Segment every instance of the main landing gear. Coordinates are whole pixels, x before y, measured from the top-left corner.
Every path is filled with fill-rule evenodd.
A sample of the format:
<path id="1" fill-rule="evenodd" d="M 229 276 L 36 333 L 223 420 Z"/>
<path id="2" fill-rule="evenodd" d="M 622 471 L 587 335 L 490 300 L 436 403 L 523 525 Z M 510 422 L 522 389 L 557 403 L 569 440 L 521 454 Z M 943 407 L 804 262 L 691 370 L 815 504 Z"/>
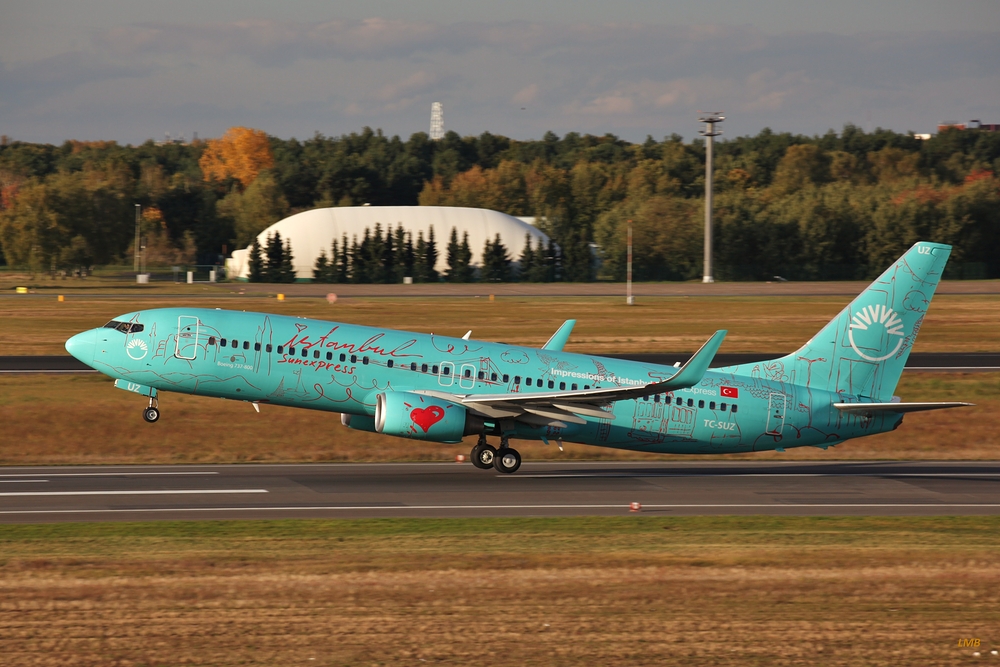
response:
<path id="1" fill-rule="evenodd" d="M 158 400 L 154 397 L 150 397 L 149 401 L 149 405 L 143 412 L 143 417 L 146 422 L 151 423 L 158 421 L 160 414 L 158 408 Z"/>
<path id="2" fill-rule="evenodd" d="M 514 473 L 521 465 L 521 455 L 514 449 L 509 446 L 508 437 L 502 437 L 499 451 L 488 444 L 485 435 L 481 434 L 477 445 L 472 449 L 470 458 L 474 466 L 481 469 L 493 468 L 497 471 L 506 474 Z"/>

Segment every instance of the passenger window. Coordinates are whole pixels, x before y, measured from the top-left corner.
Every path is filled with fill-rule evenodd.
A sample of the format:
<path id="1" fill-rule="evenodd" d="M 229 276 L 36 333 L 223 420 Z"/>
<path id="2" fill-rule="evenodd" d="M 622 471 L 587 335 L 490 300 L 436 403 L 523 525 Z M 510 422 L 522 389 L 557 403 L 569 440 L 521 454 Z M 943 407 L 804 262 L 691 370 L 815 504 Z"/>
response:
<path id="1" fill-rule="evenodd" d="M 733 404 L 732 407 L 731 412 L 733 413 L 737 413 L 738 410 L 736 409 L 738 408 L 737 404 Z"/>
<path id="2" fill-rule="evenodd" d="M 514 383 L 515 385 L 519 385 L 521 382 L 521 377 L 519 376 L 515 376 L 514 379 Z"/>
<path id="3" fill-rule="evenodd" d="M 571 386 L 571 390 L 574 391 L 575 391 L 578 389 L 578 385 L 575 383 L 574 382 Z"/>
<path id="4" fill-rule="evenodd" d="M 464 372 L 464 377 L 467 378 L 471 378 L 471 370 L 466 369 Z"/>
<path id="5" fill-rule="evenodd" d="M 249 345 L 249 341 L 244 341 L 243 344 L 243 348 L 244 350 L 248 350 L 250 346 Z"/>
<path id="6" fill-rule="evenodd" d="M 270 353 L 274 350 L 273 349 L 272 344 L 267 344 L 265 347 L 265 352 Z"/>
<path id="7" fill-rule="evenodd" d="M 713 401 L 711 401 L 709 405 L 709 409 L 711 410 L 715 410 L 716 408 L 716 403 Z"/>
<path id="8" fill-rule="evenodd" d="M 417 365 L 415 362 L 411 362 L 410 366 L 410 370 L 412 371 L 416 371 L 417 369 Z"/>
<path id="9" fill-rule="evenodd" d="M 589 390 L 591 388 L 590 385 L 584 385 L 584 390 Z"/>
<path id="10" fill-rule="evenodd" d="M 565 390 L 566 388 L 566 383 L 564 382 L 560 382 L 559 385 L 559 389 L 561 390 Z"/>
<path id="11" fill-rule="evenodd" d="M 333 357 L 333 353 L 328 351 L 326 354 L 326 359 L 327 361 L 331 361 Z"/>
<path id="12" fill-rule="evenodd" d="M 496 373 L 492 373 L 491 376 L 491 381 L 497 381 L 498 377 Z"/>
<path id="13" fill-rule="evenodd" d="M 422 364 L 421 367 L 421 372 L 425 373 L 428 372 L 428 365 L 426 364 Z"/>
<path id="14" fill-rule="evenodd" d="M 339 359 L 341 362 L 345 362 L 346 360 L 346 355 L 342 353 L 339 355 Z"/>
<path id="15" fill-rule="evenodd" d="M 362 360 L 363 365 L 368 365 L 369 363 L 369 359 L 366 355 Z"/>
<path id="16" fill-rule="evenodd" d="M 220 346 L 222 347 L 226 347 L 227 345 L 227 339 L 223 338 L 221 338 L 220 341 Z"/>
<path id="17" fill-rule="evenodd" d="M 657 403 L 660 402 L 660 396 L 659 394 L 655 394 L 654 396 L 653 394 L 653 401 Z"/>
<path id="18" fill-rule="evenodd" d="M 287 350 L 287 354 L 290 356 L 294 356 L 295 354 L 295 348 L 293 347 L 289 347 Z"/>
<path id="19" fill-rule="evenodd" d="M 553 389 L 555 385 L 554 381 L 550 380 L 549 382 L 548 380 L 548 387 L 549 389 Z"/>
<path id="20" fill-rule="evenodd" d="M 307 358 L 309 352 L 307 348 L 303 348 L 302 351 L 301 355 L 303 358 Z"/>
<path id="21" fill-rule="evenodd" d="M 699 400 L 698 402 L 698 406 L 699 408 L 703 408 L 705 407 L 705 403 L 704 400 Z M 689 400 L 689 404 L 690 406 L 690 402 Z"/>
<path id="22" fill-rule="evenodd" d="M 485 378 L 485 373 L 481 371 L 479 371 L 477 376 L 479 380 L 484 380 Z"/>
<path id="23" fill-rule="evenodd" d="M 393 368 L 394 366 L 394 360 L 391 359 L 387 361 L 387 368 Z"/>
<path id="24" fill-rule="evenodd" d="M 725 412 L 727 409 L 727 404 L 725 403 L 721 403 L 720 406 L 720 411 Z"/>
<path id="25" fill-rule="evenodd" d="M 357 363 L 357 356 L 355 355 L 351 355 L 350 359 L 351 363 Z"/>
<path id="26" fill-rule="evenodd" d="M 254 350 L 259 352 L 260 350 L 261 352 L 261 344 L 259 343 L 255 343 L 254 346 Z"/>
<path id="27" fill-rule="evenodd" d="M 315 350 L 313 355 L 315 359 L 319 359 L 320 357 L 320 350 Z"/>
<path id="28" fill-rule="evenodd" d="M 450 369 L 449 367 L 446 367 L 442 368 L 442 374 L 446 376 L 449 375 L 450 375 Z"/>
<path id="29" fill-rule="evenodd" d="M 693 399 L 687 399 L 687 406 L 689 407 L 693 407 Z M 699 407 L 703 407 L 703 401 L 699 401 Z"/>
<path id="30" fill-rule="evenodd" d="M 281 345 L 279 345 L 276 350 L 277 354 L 282 354 L 283 352 L 283 346 Z"/>
<path id="31" fill-rule="evenodd" d="M 234 339 L 231 342 L 231 347 L 233 348 L 237 348 L 239 343 L 238 340 Z"/>
<path id="32" fill-rule="evenodd" d="M 438 374 L 439 372 L 439 368 L 437 365 L 433 365 L 432 368 L 432 373 L 434 374 Z"/>
<path id="33" fill-rule="evenodd" d="M 215 345 L 216 341 L 215 337 L 213 336 L 212 335 L 209 339 L 209 345 Z"/>
<path id="34" fill-rule="evenodd" d="M 525 384 L 528 386 L 532 386 L 532 380 L 529 376 L 528 378 L 525 378 Z"/>
<path id="35" fill-rule="evenodd" d="M 509 381 L 509 376 L 508 374 L 504 374 L 502 377 L 502 382 L 504 383 L 508 383 Z"/>

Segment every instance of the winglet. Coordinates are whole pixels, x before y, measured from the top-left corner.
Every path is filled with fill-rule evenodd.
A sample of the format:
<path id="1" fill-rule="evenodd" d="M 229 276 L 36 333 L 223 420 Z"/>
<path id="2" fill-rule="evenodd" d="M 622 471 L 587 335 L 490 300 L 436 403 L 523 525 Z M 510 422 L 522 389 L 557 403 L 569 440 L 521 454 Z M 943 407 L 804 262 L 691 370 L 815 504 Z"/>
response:
<path id="1" fill-rule="evenodd" d="M 561 351 L 568 340 L 571 333 L 576 323 L 576 319 L 571 319 L 564 322 L 560 327 L 548 340 L 540 349 L 555 351 Z"/>
<path id="2" fill-rule="evenodd" d="M 727 334 L 727 330 L 718 330 L 675 374 L 665 381 L 657 384 L 658 391 L 670 391 L 690 387 L 699 384 Z"/>

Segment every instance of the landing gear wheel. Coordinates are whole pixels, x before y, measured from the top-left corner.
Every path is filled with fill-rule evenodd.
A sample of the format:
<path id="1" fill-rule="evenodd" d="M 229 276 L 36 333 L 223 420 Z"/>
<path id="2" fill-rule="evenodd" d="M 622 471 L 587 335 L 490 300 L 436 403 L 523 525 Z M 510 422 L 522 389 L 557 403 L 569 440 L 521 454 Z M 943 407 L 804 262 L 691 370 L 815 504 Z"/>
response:
<path id="1" fill-rule="evenodd" d="M 470 457 L 471 461 L 475 467 L 482 469 L 488 469 L 493 467 L 496 456 L 496 449 L 488 444 L 477 444 L 472 450 Z"/>
<path id="2" fill-rule="evenodd" d="M 156 422 L 159 418 L 160 414 L 157 408 L 153 407 L 148 407 L 143 412 L 143 416 L 144 420 L 150 423 Z"/>
<path id="3" fill-rule="evenodd" d="M 495 469 L 499 472 L 507 474 L 511 474 L 518 470 L 521 464 L 521 457 L 517 450 L 508 447 L 499 449 L 495 457 L 493 463 Z"/>

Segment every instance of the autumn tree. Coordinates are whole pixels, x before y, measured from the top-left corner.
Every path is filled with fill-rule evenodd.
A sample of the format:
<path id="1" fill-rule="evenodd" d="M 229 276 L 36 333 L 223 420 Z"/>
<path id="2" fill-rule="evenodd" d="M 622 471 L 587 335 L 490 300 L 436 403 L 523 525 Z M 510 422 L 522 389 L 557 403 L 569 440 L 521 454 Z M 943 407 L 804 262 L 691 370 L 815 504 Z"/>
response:
<path id="1" fill-rule="evenodd" d="M 262 131 L 244 127 L 233 127 L 228 130 L 221 139 L 209 139 L 198 163 L 206 180 L 225 181 L 232 178 L 238 181 L 244 189 L 250 186 L 260 173 L 275 166 L 268 135 Z"/>

